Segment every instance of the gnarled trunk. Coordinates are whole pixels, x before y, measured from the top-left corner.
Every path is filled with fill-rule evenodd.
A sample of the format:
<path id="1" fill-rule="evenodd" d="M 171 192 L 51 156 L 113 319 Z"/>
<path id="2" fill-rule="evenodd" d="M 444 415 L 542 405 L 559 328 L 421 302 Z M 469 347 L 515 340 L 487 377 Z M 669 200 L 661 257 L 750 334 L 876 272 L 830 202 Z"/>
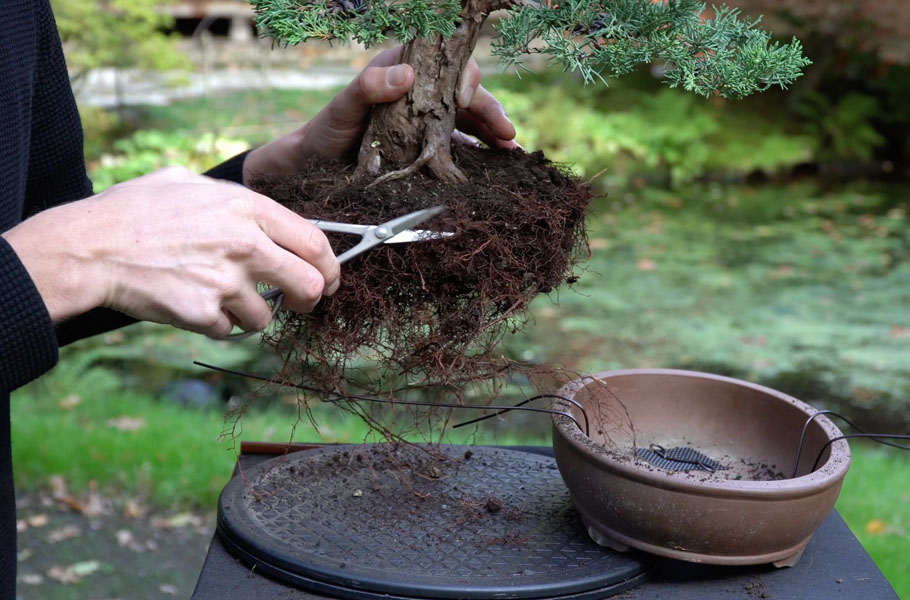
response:
<path id="1" fill-rule="evenodd" d="M 410 64 L 414 69 L 416 78 L 411 91 L 404 97 L 396 102 L 375 107 L 361 145 L 356 175 L 381 180 L 402 176 L 424 167 L 438 179 L 452 182 L 464 180 L 464 176 L 452 161 L 450 147 L 457 111 L 456 93 L 461 76 L 473 50 L 482 24 L 489 12 L 506 4 L 500 0 L 465 0 L 463 4 L 462 19 L 451 37 L 436 36 L 416 39 L 404 47 L 401 62 Z"/>

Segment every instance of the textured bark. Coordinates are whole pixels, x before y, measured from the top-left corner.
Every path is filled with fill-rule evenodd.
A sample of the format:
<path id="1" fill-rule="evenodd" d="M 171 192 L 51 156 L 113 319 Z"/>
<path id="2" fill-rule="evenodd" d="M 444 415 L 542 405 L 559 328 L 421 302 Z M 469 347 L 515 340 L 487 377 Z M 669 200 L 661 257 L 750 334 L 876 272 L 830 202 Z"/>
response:
<path id="1" fill-rule="evenodd" d="M 435 177 L 444 181 L 464 181 L 464 175 L 453 163 L 450 150 L 451 134 L 454 129 L 457 110 L 456 94 L 461 76 L 473 50 L 482 24 L 489 12 L 504 4 L 501 0 L 466 0 L 463 4 L 462 19 L 453 35 L 447 39 L 441 36 L 415 39 L 403 49 L 401 62 L 410 64 L 415 70 L 415 82 L 410 92 L 400 100 L 374 109 L 359 152 L 357 175 L 388 178 L 424 167 Z"/>

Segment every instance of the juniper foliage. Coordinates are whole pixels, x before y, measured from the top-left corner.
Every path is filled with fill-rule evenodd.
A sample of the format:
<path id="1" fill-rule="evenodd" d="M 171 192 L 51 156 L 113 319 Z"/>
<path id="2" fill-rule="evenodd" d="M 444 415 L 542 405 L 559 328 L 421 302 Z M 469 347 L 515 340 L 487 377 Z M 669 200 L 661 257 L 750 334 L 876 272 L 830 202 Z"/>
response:
<path id="1" fill-rule="evenodd" d="M 392 2 L 379 0 L 250 0 L 256 13 L 256 24 L 267 35 L 285 44 L 296 45 L 310 39 L 356 41 L 368 48 L 392 38 L 404 44 L 417 37 L 427 37 L 436 33 L 448 37 L 454 32 L 462 8 L 459 0 L 407 0 Z"/>
<path id="2" fill-rule="evenodd" d="M 706 4 L 696 0 L 565 0 L 522 1 L 502 2 L 510 8 L 495 26 L 498 36 L 493 42 L 494 53 L 506 65 L 521 69 L 523 55 L 540 54 L 565 69 L 578 72 L 588 83 L 605 80 L 630 72 L 643 62 L 663 64 L 667 84 L 705 96 L 739 98 L 776 86 L 787 88 L 811 62 L 804 56 L 801 44 L 795 37 L 788 45 L 772 42 L 770 34 L 759 28 L 759 21 L 741 17 L 739 10 L 723 6 L 713 8 L 713 18 L 702 19 Z M 470 14 L 469 9 L 482 3 L 461 3 L 457 0 L 407 0 L 390 2 L 383 0 L 252 0 L 260 29 L 283 44 L 295 45 L 310 39 L 355 41 L 369 47 L 391 38 L 403 43 L 433 35 L 450 36 L 462 18 L 486 16 Z"/>

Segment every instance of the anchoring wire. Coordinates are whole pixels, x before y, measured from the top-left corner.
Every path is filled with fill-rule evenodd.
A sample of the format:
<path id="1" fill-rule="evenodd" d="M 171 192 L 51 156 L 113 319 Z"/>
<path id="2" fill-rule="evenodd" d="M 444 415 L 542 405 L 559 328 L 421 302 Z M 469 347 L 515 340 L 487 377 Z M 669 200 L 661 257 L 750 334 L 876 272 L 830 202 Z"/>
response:
<path id="1" fill-rule="evenodd" d="M 513 410 L 562 415 L 572 420 L 581 431 L 588 435 L 588 417 L 583 407 L 575 401 L 558 395 L 546 394 L 533 397 L 515 406 L 501 406 L 491 405 L 483 406 L 423 401 L 393 400 L 357 394 L 348 394 L 290 382 L 273 377 L 267 377 L 217 366 L 194 360 L 193 364 L 212 370 L 238 376 L 328 396 L 334 396 L 338 400 L 328 400 L 332 402 L 343 400 L 349 400 L 413 406 L 462 409 L 498 410 L 492 415 L 488 415 L 478 420 Z M 583 429 L 576 418 L 570 412 L 548 409 L 522 406 L 523 404 L 545 397 L 555 397 L 568 401 L 580 409 L 584 418 L 585 426 Z M 452 427 L 460 427 L 472 421 L 458 424 Z"/>
<path id="2" fill-rule="evenodd" d="M 832 410 L 824 409 L 826 410 L 819 410 L 808 418 L 804 425 L 800 436 L 792 478 L 796 477 L 806 435 L 809 426 L 813 420 L 822 415 L 830 415 L 838 418 L 842 420 L 849 426 L 860 433 L 855 434 L 845 435 L 834 438 L 825 443 L 821 449 L 816 459 L 810 472 L 814 472 L 821 459 L 821 456 L 831 443 L 843 439 L 865 437 L 882 444 L 910 452 L 910 446 L 907 446 L 888 441 L 890 439 L 910 439 L 910 436 L 904 435 L 898 435 L 867 433 L 847 418 Z"/>
<path id="3" fill-rule="evenodd" d="M 492 410 L 496 412 L 453 425 L 453 429 L 462 427 L 495 417 L 514 410 L 559 415 L 569 418 L 589 438 L 589 418 L 583 406 L 575 400 L 558 394 L 543 394 L 537 395 L 510 406 L 489 405 L 485 406 L 410 400 L 393 400 L 357 394 L 348 394 L 290 382 L 274 377 L 268 377 L 194 361 L 194 364 L 208 369 L 233 375 L 311 392 L 324 396 L 336 397 L 336 400 L 323 400 L 329 402 L 335 402 L 340 400 L 357 401 L 427 407 L 459 409 Z M 809 425 L 819 416 L 830 415 L 842 420 L 860 433 L 842 435 L 828 440 L 821 448 L 809 473 L 815 471 L 825 451 L 835 441 L 857 438 L 867 438 L 882 444 L 910 452 L 910 446 L 899 444 L 888 440 L 897 439 L 910 440 L 910 435 L 874 433 L 867 433 L 847 418 L 833 411 L 825 409 L 817 411 L 806 420 L 802 429 L 797 449 L 794 469 L 791 478 L 796 477 Z M 547 398 L 562 400 L 578 408 L 582 415 L 584 423 L 584 428 L 573 415 L 566 411 L 524 406 L 534 401 Z"/>
<path id="4" fill-rule="evenodd" d="M 585 429 L 580 428 L 589 438 L 589 422 L 587 413 L 583 406 L 575 400 L 558 394 L 542 394 L 526 399 L 510 407 L 507 407 L 494 413 L 452 425 L 453 429 L 462 427 L 496 417 L 512 410 L 530 410 L 530 408 L 521 408 L 525 405 L 536 400 L 546 398 L 559 399 L 571 404 L 580 410 L 584 419 Z M 473 408 L 488 409 L 494 409 L 498 407 L 487 406 L 483 407 L 479 406 Z M 553 411 L 553 414 L 566 414 L 559 411 Z M 578 422 L 573 418 L 577 426 Z"/>

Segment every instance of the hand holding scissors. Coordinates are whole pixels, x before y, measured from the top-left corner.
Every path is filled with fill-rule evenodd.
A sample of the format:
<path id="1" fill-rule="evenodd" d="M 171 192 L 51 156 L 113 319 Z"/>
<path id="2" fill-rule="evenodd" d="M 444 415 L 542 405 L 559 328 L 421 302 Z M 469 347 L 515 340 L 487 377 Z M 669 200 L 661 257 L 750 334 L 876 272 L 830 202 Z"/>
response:
<path id="1" fill-rule="evenodd" d="M 438 239 L 453 234 L 421 230 L 412 228 L 443 212 L 445 207 L 437 206 L 413 212 L 378 225 L 353 224 L 318 220 L 309 220 L 324 232 L 356 234 L 361 236 L 360 242 L 337 257 L 339 264 L 343 264 L 349 260 L 381 244 L 388 243 L 406 243 Z M 274 302 L 272 313 L 273 318 L 279 309 L 283 299 L 283 293 L 278 287 L 272 287 L 260 294 L 263 298 Z M 236 340 L 247 338 L 259 332 L 255 331 L 227 335 L 227 339 Z"/>

